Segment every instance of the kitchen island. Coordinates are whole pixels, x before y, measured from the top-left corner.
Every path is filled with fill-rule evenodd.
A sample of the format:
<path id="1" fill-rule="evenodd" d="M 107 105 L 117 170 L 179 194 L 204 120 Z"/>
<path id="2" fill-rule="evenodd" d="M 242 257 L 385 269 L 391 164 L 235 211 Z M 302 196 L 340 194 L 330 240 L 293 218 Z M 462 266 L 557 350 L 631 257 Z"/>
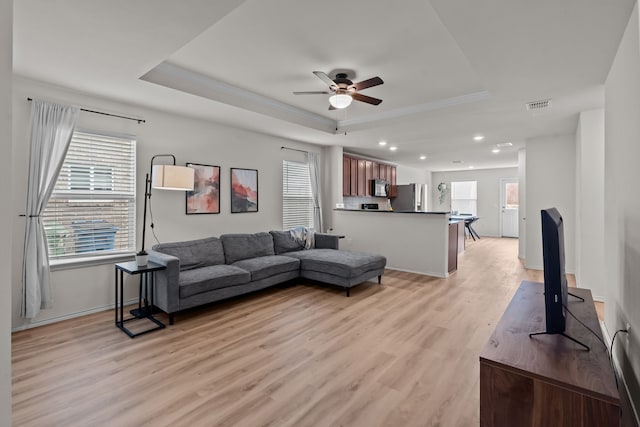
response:
<path id="1" fill-rule="evenodd" d="M 334 232 L 346 236 L 341 242 L 341 249 L 377 253 L 384 255 L 387 259 L 387 268 L 439 277 L 448 277 L 449 267 L 449 212 L 425 212 L 403 211 L 334 209 L 333 226 Z"/>

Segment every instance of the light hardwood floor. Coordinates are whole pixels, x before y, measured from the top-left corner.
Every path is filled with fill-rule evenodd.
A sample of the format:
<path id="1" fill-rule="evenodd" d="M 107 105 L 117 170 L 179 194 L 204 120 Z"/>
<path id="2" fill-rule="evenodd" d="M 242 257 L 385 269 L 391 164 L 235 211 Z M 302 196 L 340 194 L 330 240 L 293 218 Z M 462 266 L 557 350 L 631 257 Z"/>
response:
<path id="1" fill-rule="evenodd" d="M 319 285 L 276 288 L 177 315 L 175 325 L 132 340 L 114 326 L 113 311 L 109 311 L 13 334 L 13 423 L 17 426 L 477 426 L 479 415 L 479 368 L 478 355 L 522 279 L 542 281 L 541 272 L 525 270 L 517 257 L 517 239 L 484 238 L 476 242 L 469 242 L 465 253 L 459 259 L 459 270 L 445 280 L 390 270 L 383 276 L 382 285 L 367 283 L 353 289 L 350 299 L 341 290 Z"/>

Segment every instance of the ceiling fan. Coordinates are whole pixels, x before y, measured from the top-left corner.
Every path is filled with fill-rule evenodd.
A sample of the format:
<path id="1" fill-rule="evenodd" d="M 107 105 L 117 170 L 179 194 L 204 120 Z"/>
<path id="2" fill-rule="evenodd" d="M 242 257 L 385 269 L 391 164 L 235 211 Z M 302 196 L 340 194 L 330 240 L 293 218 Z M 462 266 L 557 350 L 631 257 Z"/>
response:
<path id="1" fill-rule="evenodd" d="M 375 86 L 383 84 L 383 80 L 379 77 L 375 77 L 356 83 L 348 79 L 346 73 L 340 73 L 336 74 L 336 78 L 332 80 L 326 73 L 319 71 L 313 71 L 314 74 L 329 86 L 329 91 L 318 91 L 292 92 L 296 95 L 319 94 L 331 94 L 329 101 L 330 105 L 329 110 L 340 109 L 348 107 L 354 99 L 363 102 L 378 106 L 383 100 L 376 98 L 360 94 L 359 91 Z"/>

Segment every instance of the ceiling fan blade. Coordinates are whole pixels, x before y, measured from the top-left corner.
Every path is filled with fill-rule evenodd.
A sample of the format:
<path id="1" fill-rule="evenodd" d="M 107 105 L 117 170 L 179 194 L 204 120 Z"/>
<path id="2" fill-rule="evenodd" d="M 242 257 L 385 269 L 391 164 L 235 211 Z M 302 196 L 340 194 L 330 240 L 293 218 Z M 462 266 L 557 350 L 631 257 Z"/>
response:
<path id="1" fill-rule="evenodd" d="M 335 82 L 325 73 L 320 71 L 313 71 L 314 74 L 329 86 L 331 87 L 333 86 L 337 86 Z"/>
<path id="2" fill-rule="evenodd" d="M 374 105 L 379 105 L 382 101 L 383 100 L 377 98 L 371 97 L 357 93 L 350 94 L 354 100 L 356 100 Z"/>
<path id="3" fill-rule="evenodd" d="M 374 77 L 354 84 L 353 87 L 358 91 L 371 87 L 383 84 L 383 80 L 379 77 Z"/>
<path id="4" fill-rule="evenodd" d="M 304 91 L 300 92 L 293 92 L 293 94 L 298 95 L 317 94 L 329 94 L 332 92 L 324 91 Z"/>

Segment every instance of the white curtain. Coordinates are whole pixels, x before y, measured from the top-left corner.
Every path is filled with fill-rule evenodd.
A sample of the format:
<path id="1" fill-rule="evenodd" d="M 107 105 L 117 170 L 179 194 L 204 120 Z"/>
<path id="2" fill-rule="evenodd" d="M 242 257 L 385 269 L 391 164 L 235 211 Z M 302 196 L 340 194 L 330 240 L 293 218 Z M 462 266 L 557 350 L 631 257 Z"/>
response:
<path id="1" fill-rule="evenodd" d="M 44 210 L 51 195 L 64 160 L 74 131 L 79 113 L 79 108 L 34 100 L 31 107 L 31 138 L 28 179 L 25 236 L 23 271 L 23 290 L 21 316 L 27 318 L 34 318 L 42 308 L 49 308 L 51 303 L 51 293 L 49 271 L 48 250 L 45 232 L 40 216 Z"/>
<path id="2" fill-rule="evenodd" d="M 307 157 L 309 168 L 311 189 L 313 201 L 314 213 L 314 228 L 316 232 L 323 232 L 321 202 L 321 185 L 319 159 L 319 153 L 308 152 Z"/>

